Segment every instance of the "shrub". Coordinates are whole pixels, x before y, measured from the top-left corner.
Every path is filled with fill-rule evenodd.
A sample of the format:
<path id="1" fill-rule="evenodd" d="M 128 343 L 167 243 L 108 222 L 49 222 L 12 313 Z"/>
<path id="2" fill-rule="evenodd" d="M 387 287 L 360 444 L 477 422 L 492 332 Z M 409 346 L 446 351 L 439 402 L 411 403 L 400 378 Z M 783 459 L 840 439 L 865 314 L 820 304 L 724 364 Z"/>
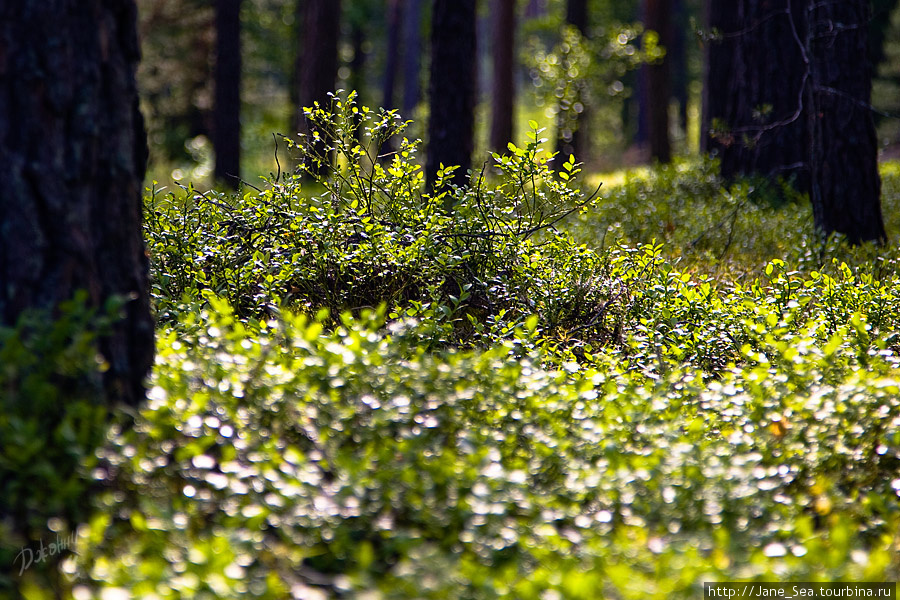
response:
<path id="1" fill-rule="evenodd" d="M 575 182 L 579 167 L 570 156 L 558 174 L 550 170 L 536 122 L 523 148 L 510 144 L 510 154 L 493 156 L 492 173 L 473 174 L 471 187 L 449 184 L 453 167 L 444 168 L 434 191 L 422 192 L 422 170 L 414 160 L 418 142 L 399 141 L 397 151 L 384 153 L 387 140 L 400 138 L 406 125 L 392 112 L 374 112 L 356 105 L 353 94 L 346 101 L 334 97 L 331 111 L 318 107 L 307 112 L 313 139 L 298 147 L 300 173 L 274 176 L 264 190 L 251 190 L 232 197 L 185 188 L 183 195 L 162 197 L 154 190 L 147 204 L 146 233 L 153 266 L 152 279 L 154 299 L 161 322 L 176 322 L 184 304 L 202 303 L 204 289 L 226 298 L 241 318 L 262 318 L 286 307 L 312 314 L 325 307 L 334 315 L 387 305 L 393 318 L 416 316 L 434 325 L 424 345 L 491 344 L 533 313 L 541 315 L 540 328 L 550 336 L 578 326 L 589 340 L 609 341 L 617 325 L 621 285 L 607 275 L 606 258 L 553 229 L 565 216 L 592 206 L 597 196 L 585 197 Z"/>

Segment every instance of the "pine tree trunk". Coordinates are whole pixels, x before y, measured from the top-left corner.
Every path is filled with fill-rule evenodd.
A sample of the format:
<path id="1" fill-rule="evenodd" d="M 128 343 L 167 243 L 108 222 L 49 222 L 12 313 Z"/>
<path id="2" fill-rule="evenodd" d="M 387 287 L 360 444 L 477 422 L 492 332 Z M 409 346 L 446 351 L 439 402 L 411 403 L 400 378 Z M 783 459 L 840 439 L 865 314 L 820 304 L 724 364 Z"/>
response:
<path id="1" fill-rule="evenodd" d="M 512 141 L 513 131 L 513 118 L 515 91 L 514 85 L 515 49 L 515 35 L 516 25 L 515 10 L 516 4 L 515 0 L 494 0 L 493 13 L 493 33 L 492 40 L 493 44 L 492 113 L 490 136 L 490 145 L 493 150 L 501 153 L 506 151 L 508 142 Z"/>
<path id="2" fill-rule="evenodd" d="M 324 107 L 329 106 L 329 93 L 334 92 L 338 68 L 338 45 L 340 34 L 341 0 L 297 0 L 306 4 L 304 16 L 305 22 L 301 34 L 303 38 L 302 62 L 299 67 L 299 100 L 297 122 L 297 131 L 303 134 L 309 134 L 303 114 L 303 108 L 312 106 L 317 102 Z M 325 157 L 328 141 L 323 137 L 321 143 L 310 143 L 313 152 Z M 326 164 L 318 164 L 314 161 L 307 161 L 307 168 L 314 173 L 320 173 L 326 168 Z"/>
<path id="3" fill-rule="evenodd" d="M 669 106 L 671 93 L 670 70 L 671 57 L 669 55 L 672 37 L 671 6 L 669 0 L 644 0 L 645 28 L 657 33 L 660 46 L 665 49 L 666 55 L 662 60 L 646 66 L 644 72 L 646 79 L 648 130 L 650 153 L 651 158 L 661 163 L 671 162 L 671 147 L 669 135 Z"/>
<path id="4" fill-rule="evenodd" d="M 12 325 L 26 308 L 54 309 L 78 290 L 87 290 L 90 304 L 100 309 L 113 295 L 126 299 L 124 318 L 100 339 L 100 349 L 109 367 L 103 378 L 108 401 L 137 405 L 144 397 L 143 381 L 151 366 L 154 353 L 154 329 L 149 307 L 148 264 L 141 233 L 142 185 L 147 159 L 146 137 L 138 106 L 135 72 L 139 57 L 134 1 L 69 0 L 49 3 L 45 0 L 19 0 L 0 7 L 0 199 L 0 325 Z"/>
<path id="5" fill-rule="evenodd" d="M 241 132 L 240 121 L 241 54 L 240 35 L 240 20 L 241 0 L 219 0 L 216 4 L 216 49 L 214 126 L 215 178 L 236 190 L 240 181 L 240 136 Z"/>
<path id="6" fill-rule="evenodd" d="M 868 61 L 868 39 L 869 8 L 867 0 L 843 0 L 839 2 L 810 2 L 809 8 L 811 76 L 809 123 L 812 136 L 810 147 L 813 188 L 811 193 L 816 227 L 827 234 L 834 232 L 843 233 L 853 245 L 868 241 L 885 242 L 886 238 L 880 204 L 881 185 L 877 162 L 877 141 L 870 106 L 872 68 Z"/>
<path id="7" fill-rule="evenodd" d="M 398 65 L 401 27 L 404 0 L 388 0 L 388 41 L 382 95 L 382 107 L 389 110 L 395 108 L 394 92 Z"/>
<path id="8" fill-rule="evenodd" d="M 422 46 L 421 39 L 422 0 L 406 0 L 406 5 L 404 13 L 403 50 L 403 85 L 402 116 L 407 119 L 412 117 L 421 97 L 421 84 L 420 79 Z"/>
<path id="9" fill-rule="evenodd" d="M 670 58 L 672 90 L 672 97 L 677 103 L 678 126 L 686 134 L 688 126 L 689 93 L 688 88 L 690 77 L 688 72 L 686 42 L 687 34 L 691 29 L 689 15 L 684 0 L 672 0 L 672 10 L 674 22 L 672 29 L 672 37 L 666 54 Z"/>
<path id="10" fill-rule="evenodd" d="M 711 0 L 711 24 L 716 37 L 710 41 L 707 85 L 708 113 L 704 118 L 707 151 L 720 157 L 722 175 L 729 179 L 742 174 L 793 179 L 794 187 L 803 193 L 809 191 L 810 182 L 807 156 L 808 136 L 806 119 L 802 111 L 808 71 L 803 43 L 805 36 L 805 0 L 738 0 L 726 2 Z"/>
<path id="11" fill-rule="evenodd" d="M 556 167 L 560 168 L 563 163 L 571 154 L 582 160 L 586 159 L 587 139 L 587 133 L 584 128 L 587 121 L 587 107 L 583 104 L 580 93 L 576 91 L 576 96 L 572 106 L 566 107 L 561 107 L 557 120 L 557 139 L 556 150 L 559 157 L 556 162 Z M 588 35 L 589 16 L 587 0 L 568 0 L 566 6 L 566 23 L 575 27 L 584 36 Z M 580 83 L 576 82 L 576 90 Z"/>
<path id="12" fill-rule="evenodd" d="M 476 96 L 476 0 L 435 0 L 432 15 L 432 52 L 429 93 L 431 106 L 428 128 L 428 154 L 426 168 L 426 181 L 429 188 L 433 187 L 440 165 L 459 167 L 454 174 L 453 181 L 460 185 L 468 182 L 467 170 L 471 168 L 471 158 L 474 142 L 474 112 Z"/>

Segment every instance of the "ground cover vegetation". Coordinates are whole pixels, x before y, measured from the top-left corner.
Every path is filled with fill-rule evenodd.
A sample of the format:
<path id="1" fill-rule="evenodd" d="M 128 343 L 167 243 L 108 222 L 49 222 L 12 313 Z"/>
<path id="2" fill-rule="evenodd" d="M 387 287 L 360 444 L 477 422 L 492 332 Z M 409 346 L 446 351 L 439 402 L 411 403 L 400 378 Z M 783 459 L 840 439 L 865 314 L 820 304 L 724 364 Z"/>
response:
<path id="1" fill-rule="evenodd" d="M 49 598 L 44 576 L 81 598 L 697 598 L 704 580 L 896 580 L 900 575 L 900 253 L 894 245 L 854 247 L 817 237 L 807 203 L 779 184 L 743 180 L 725 186 L 711 163 L 694 161 L 628 174 L 619 185 L 598 187 L 572 156 L 549 158 L 536 123 L 525 141 L 474 170 L 471 186 L 456 186 L 447 167 L 434 190 L 424 190 L 416 142 L 403 139 L 404 122 L 394 113 L 365 109 L 351 98 L 309 112 L 311 139 L 290 148 L 300 171 L 275 174 L 234 194 L 150 189 L 144 207 L 153 299 L 159 323 L 156 364 L 146 405 L 111 428 L 99 452 L 92 452 L 101 422 L 76 395 L 61 396 L 46 381 L 67 381 L 69 390 L 90 390 L 91 338 L 76 335 L 93 315 L 69 306 L 70 318 L 51 325 L 32 319 L 3 332 L 2 398 L 43 398 L 40 412 L 0 419 L 0 451 L 4 473 L 23 473 L 3 490 L 18 489 L 23 512 L 68 515 L 32 489 L 38 479 L 70 500 L 91 488 L 96 506 L 75 534 L 57 575 L 15 561 L 22 542 L 40 535 L 0 535 L 0 550 L 27 598 Z M 900 171 L 885 165 L 883 205 L 889 231 L 897 232 Z M 34 331 L 72 341 L 51 354 L 21 341 Z M 55 405 L 72 415 L 49 429 L 41 421 Z M 32 438 L 31 463 L 19 453 L 13 434 Z M 32 465 L 41 472 L 7 469 L 13 460 Z M 51 528 L 64 538 L 72 533 L 62 518 Z M 46 454 L 63 440 L 65 457 Z"/>

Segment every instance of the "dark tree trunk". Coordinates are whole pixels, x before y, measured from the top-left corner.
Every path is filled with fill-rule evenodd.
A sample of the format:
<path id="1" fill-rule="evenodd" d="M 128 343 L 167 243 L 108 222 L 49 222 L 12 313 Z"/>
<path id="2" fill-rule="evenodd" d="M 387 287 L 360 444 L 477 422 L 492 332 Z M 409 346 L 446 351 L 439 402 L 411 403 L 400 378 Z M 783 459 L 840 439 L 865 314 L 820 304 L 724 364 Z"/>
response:
<path id="1" fill-rule="evenodd" d="M 338 45 L 340 33 L 341 0 L 297 0 L 306 4 L 304 17 L 302 62 L 299 69 L 299 104 L 296 108 L 298 112 L 297 118 L 298 132 L 309 135 L 303 113 L 303 108 L 312 106 L 317 102 L 325 108 L 329 105 L 329 93 L 334 91 L 338 68 Z M 325 156 L 328 140 L 323 137 L 321 143 L 311 144 L 313 152 Z M 321 173 L 325 166 L 309 160 L 306 167 L 312 172 Z"/>
<path id="2" fill-rule="evenodd" d="M 240 137 L 241 133 L 240 113 L 241 57 L 240 32 L 240 18 L 241 0 L 219 0 L 216 4 L 216 47 L 214 125 L 215 178 L 236 190 L 240 181 Z"/>
<path id="3" fill-rule="evenodd" d="M 304 121 L 302 111 L 301 95 L 300 90 L 302 85 L 303 73 L 305 67 L 304 50 L 306 39 L 306 22 L 307 0 L 296 0 L 295 9 L 295 29 L 296 37 L 294 41 L 294 61 L 289 94 L 289 98 L 292 109 L 290 119 L 291 132 L 296 133 L 300 132 Z"/>
<path id="4" fill-rule="evenodd" d="M 808 68 L 804 56 L 806 0 L 711 0 L 711 25 L 717 36 L 710 41 L 704 123 L 707 151 L 720 157 L 722 175 L 729 179 L 742 174 L 793 179 L 795 188 L 802 192 L 809 192 L 808 136 L 806 119 L 803 113 L 803 95 L 807 85 Z"/>
<path id="5" fill-rule="evenodd" d="M 713 125 L 723 121 L 728 118 L 729 93 L 728 84 L 729 68 L 734 52 L 733 41 L 722 36 L 722 31 L 735 32 L 738 26 L 738 6 L 733 2 L 727 2 L 720 0 L 704 0 L 704 28 L 707 36 L 703 47 L 704 59 L 701 116 L 700 147 L 702 153 L 716 154 L 720 147 L 713 135 Z"/>
<path id="6" fill-rule="evenodd" d="M 662 60 L 646 65 L 644 72 L 646 78 L 648 139 L 651 158 L 661 163 L 671 162 L 671 147 L 669 133 L 669 107 L 671 94 L 670 71 L 671 58 L 669 54 L 672 37 L 671 4 L 670 0 L 643 0 L 645 27 L 658 35 L 658 43 L 665 49 L 666 54 Z"/>
<path id="7" fill-rule="evenodd" d="M 492 21 L 493 33 L 492 39 L 493 45 L 492 53 L 493 63 L 492 94 L 492 117 L 490 135 L 490 146 L 495 152 L 506 152 L 508 142 L 512 141 L 513 131 L 513 118 L 515 91 L 514 84 L 514 71 L 515 35 L 516 25 L 515 10 L 516 4 L 515 0 L 494 0 Z"/>
<path id="8" fill-rule="evenodd" d="M 366 36 L 364 26 L 358 22 L 350 26 L 350 41 L 352 53 L 352 57 L 348 65 L 349 71 L 349 77 L 348 79 L 349 89 L 355 91 L 360 95 L 363 93 L 365 85 L 366 75 L 365 71 L 368 57 L 365 48 Z"/>
<path id="9" fill-rule="evenodd" d="M 146 138 L 138 104 L 135 72 L 139 57 L 134 1 L 70 0 L 63 2 L 24 0 L 0 4 L 0 206 L 0 325 L 10 325 L 28 308 L 54 309 L 78 290 L 86 290 L 91 307 L 101 308 L 114 295 L 125 299 L 124 316 L 100 341 L 100 350 L 110 367 L 103 377 L 107 401 L 137 405 L 144 397 L 143 381 L 151 366 L 154 353 L 154 329 L 149 307 L 148 264 L 141 233 L 142 186 L 147 156 Z"/>
<path id="10" fill-rule="evenodd" d="M 572 106 L 566 107 L 561 107 L 557 121 L 558 128 L 556 149 L 559 156 L 556 167 L 560 168 L 567 156 L 574 155 L 583 160 L 585 156 L 587 143 L 587 136 L 584 125 L 587 121 L 586 108 L 582 102 L 579 82 L 576 82 L 576 95 Z M 587 0 L 568 0 L 566 6 L 566 23 L 577 28 L 581 35 L 587 37 L 589 21 Z"/>
<path id="11" fill-rule="evenodd" d="M 420 80 L 422 47 L 421 34 L 422 10 L 422 0 L 407 0 L 404 12 L 403 37 L 403 88 L 402 111 L 404 118 L 411 118 L 420 100 L 421 94 L 421 85 Z"/>
<path id="12" fill-rule="evenodd" d="M 672 10 L 674 21 L 670 46 L 667 50 L 667 54 L 670 58 L 672 90 L 672 98 L 677 102 L 678 126 L 683 132 L 687 132 L 689 95 L 688 91 L 689 77 L 687 61 L 686 36 L 690 28 L 690 21 L 687 8 L 684 0 L 672 0 Z"/>
<path id="13" fill-rule="evenodd" d="M 431 107 L 428 128 L 428 154 L 426 168 L 426 181 L 429 188 L 433 187 L 440 164 L 459 167 L 454 174 L 453 182 L 461 185 L 467 183 L 473 148 L 474 111 L 476 96 L 476 0 L 434 0 L 432 17 L 432 52 L 429 93 Z"/>
<path id="14" fill-rule="evenodd" d="M 388 0 L 388 41 L 384 76 L 383 83 L 382 106 L 389 110 L 395 108 L 394 94 L 398 63 L 402 16 L 404 0 Z"/>
<path id="15" fill-rule="evenodd" d="M 887 241 L 880 206 L 880 180 L 877 163 L 877 141 L 870 106 L 872 69 L 868 59 L 868 38 L 869 8 L 867 0 L 845 0 L 829 3 L 809 0 L 809 41 L 811 65 L 810 108 L 808 115 L 811 133 L 810 158 L 813 185 L 811 195 L 816 226 L 826 234 L 834 232 L 843 233 L 853 245 L 866 241 Z"/>

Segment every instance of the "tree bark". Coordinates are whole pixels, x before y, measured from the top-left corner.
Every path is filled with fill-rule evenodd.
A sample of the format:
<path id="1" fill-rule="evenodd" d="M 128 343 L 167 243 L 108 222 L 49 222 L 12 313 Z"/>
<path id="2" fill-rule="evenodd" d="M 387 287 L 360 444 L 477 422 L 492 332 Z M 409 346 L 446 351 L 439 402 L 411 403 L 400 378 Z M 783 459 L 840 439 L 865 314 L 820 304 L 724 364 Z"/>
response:
<path id="1" fill-rule="evenodd" d="M 817 228 L 827 234 L 835 232 L 844 234 L 853 245 L 868 241 L 886 242 L 886 237 L 880 205 L 881 185 L 877 162 L 877 140 L 870 107 L 872 68 L 868 60 L 868 40 L 869 8 L 867 0 L 845 0 L 827 3 L 809 0 L 809 39 L 811 70 L 808 119 L 812 138 L 810 144 L 810 162 L 813 182 L 811 198 Z"/>
<path id="2" fill-rule="evenodd" d="M 240 182 L 240 157 L 241 153 L 240 138 L 241 132 L 240 115 L 241 57 L 240 30 L 240 20 L 241 0 L 219 0 L 216 4 L 216 40 L 214 142 L 215 156 L 215 178 L 236 190 Z"/>
<path id="3" fill-rule="evenodd" d="M 515 0 L 494 0 L 493 13 L 493 34 L 492 39 L 493 43 L 492 113 L 490 136 L 490 145 L 493 150 L 501 153 L 506 151 L 508 142 L 512 141 L 513 133 L 513 119 L 515 92 L 514 82 L 515 52 L 515 35 L 516 25 L 515 10 L 516 4 Z"/>
<path id="4" fill-rule="evenodd" d="M 0 182 L 0 325 L 12 325 L 24 310 L 34 308 L 54 310 L 78 290 L 87 290 L 89 305 L 101 309 L 112 296 L 126 299 L 121 320 L 99 339 L 99 348 L 109 367 L 104 376 L 105 400 L 136 405 L 145 397 L 143 382 L 154 356 L 154 329 L 149 306 L 148 262 L 141 236 L 142 186 L 147 157 L 146 136 L 139 108 L 135 72 L 139 57 L 134 1 L 70 0 L 22 0 L 0 4 Z"/>
<path id="5" fill-rule="evenodd" d="M 646 65 L 643 72 L 646 78 L 648 138 L 651 158 L 661 163 L 671 162 L 671 148 L 669 132 L 669 108 L 671 93 L 670 54 L 672 37 L 671 4 L 669 0 L 643 0 L 645 27 L 658 35 L 658 43 L 666 51 L 666 55 L 656 63 Z"/>
<path id="6" fill-rule="evenodd" d="M 556 149 L 559 156 L 555 167 L 560 168 L 567 156 L 574 155 L 583 161 L 585 157 L 587 142 L 587 134 L 584 130 L 587 120 L 586 113 L 587 109 L 582 102 L 578 82 L 576 82 L 576 96 L 572 106 L 560 108 L 557 120 L 557 142 Z M 588 4 L 587 0 L 568 0 L 566 6 L 566 23 L 577 28 L 581 35 L 587 37 L 589 22 Z"/>
<path id="7" fill-rule="evenodd" d="M 432 15 L 432 56 L 429 91 L 430 101 L 430 114 L 428 128 L 428 153 L 426 167 L 426 181 L 429 188 L 433 187 L 440 165 L 458 167 L 453 176 L 453 182 L 460 185 L 467 183 L 474 142 L 474 114 L 477 81 L 476 74 L 476 0 L 435 0 Z"/>

